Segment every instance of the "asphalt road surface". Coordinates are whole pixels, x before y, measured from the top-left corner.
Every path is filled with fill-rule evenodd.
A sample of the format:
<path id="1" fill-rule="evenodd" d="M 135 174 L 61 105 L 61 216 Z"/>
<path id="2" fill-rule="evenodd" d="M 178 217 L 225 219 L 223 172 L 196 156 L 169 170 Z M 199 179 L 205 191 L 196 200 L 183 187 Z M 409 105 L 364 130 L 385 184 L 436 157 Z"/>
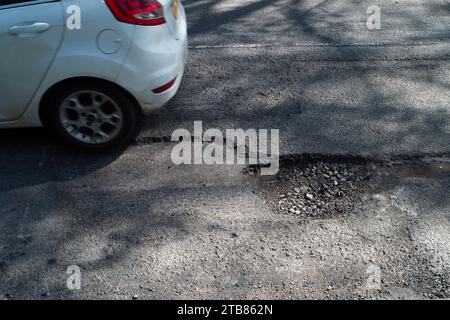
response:
<path id="1" fill-rule="evenodd" d="M 166 111 L 160 113 L 148 122 L 143 136 L 170 135 L 173 129 L 191 127 L 194 120 L 202 120 L 205 127 L 232 128 L 279 128 L 281 132 L 281 148 L 283 153 L 356 154 L 378 156 L 421 154 L 448 154 L 450 149 L 449 122 L 450 35 L 448 31 L 450 23 L 449 1 L 380 1 L 381 15 L 381 30 L 369 31 L 366 25 L 368 7 L 374 1 L 267 1 L 186 1 L 191 47 L 187 76 L 180 93 Z"/>
<path id="2" fill-rule="evenodd" d="M 380 30 L 370 31 L 366 28 L 367 8 L 374 1 L 231 0 L 184 1 L 189 21 L 190 49 L 186 76 L 178 95 L 167 107 L 148 118 L 136 143 L 125 150 L 107 155 L 88 155 L 63 147 L 42 129 L 0 131 L 0 298 L 92 298 L 96 299 L 169 298 L 449 298 L 450 218 L 448 157 L 450 153 L 450 1 L 380 1 L 382 20 Z M 359 156 L 385 161 L 407 161 L 397 165 L 402 174 L 387 182 L 375 180 L 371 188 L 364 191 L 355 209 L 325 218 L 291 216 L 278 214 L 242 170 L 244 166 L 174 166 L 169 154 L 174 144 L 166 141 L 175 128 L 192 128 L 194 120 L 203 121 L 204 128 L 276 128 L 280 130 L 280 149 L 283 157 L 319 154 L 332 162 L 347 161 L 339 155 Z M 67 286 L 67 267 L 77 265 L 81 271 L 81 290 L 70 290 Z M 432 163 L 433 170 L 408 169 L 412 158 Z M 380 279 L 379 287 L 369 287 L 367 280 L 374 275 Z"/>

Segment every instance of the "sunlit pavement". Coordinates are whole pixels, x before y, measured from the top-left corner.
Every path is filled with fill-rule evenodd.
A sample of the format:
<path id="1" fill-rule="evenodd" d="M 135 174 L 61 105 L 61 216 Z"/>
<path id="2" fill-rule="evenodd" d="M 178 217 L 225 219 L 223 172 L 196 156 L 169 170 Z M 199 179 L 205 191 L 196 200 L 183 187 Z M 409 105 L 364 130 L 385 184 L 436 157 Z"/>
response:
<path id="1" fill-rule="evenodd" d="M 190 27 L 190 52 L 186 77 L 178 96 L 168 106 L 148 119 L 136 144 L 123 151 L 107 155 L 87 155 L 62 147 L 42 130 L 16 130 L 0 132 L 0 297 L 13 298 L 209 298 L 448 298 L 449 228 L 449 171 L 429 176 L 409 173 L 365 196 L 364 204 L 354 211 L 326 219 L 299 220 L 296 216 L 276 214 L 242 173 L 242 166 L 174 166 L 169 158 L 173 143 L 165 142 L 175 128 L 192 128 L 194 120 L 202 120 L 205 128 L 279 128 L 282 156 L 307 154 L 338 155 L 360 155 L 387 161 L 415 159 L 447 161 L 450 147 L 449 56 L 449 4 L 445 1 L 402 1 L 382 3 L 382 30 L 368 31 L 366 25 L 368 0 L 355 5 L 353 1 L 211 1 L 185 1 Z M 66 285 L 69 265 L 81 267 L 81 290 L 69 290 Z M 374 269 L 379 271 L 380 286 L 374 289 L 366 284 Z"/>

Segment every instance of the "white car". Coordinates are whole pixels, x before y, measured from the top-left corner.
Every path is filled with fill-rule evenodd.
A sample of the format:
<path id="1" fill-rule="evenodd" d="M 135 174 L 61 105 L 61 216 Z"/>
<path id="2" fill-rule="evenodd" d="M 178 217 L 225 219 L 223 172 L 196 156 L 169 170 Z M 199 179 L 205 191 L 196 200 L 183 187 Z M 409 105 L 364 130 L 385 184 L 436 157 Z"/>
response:
<path id="1" fill-rule="evenodd" d="M 183 77 L 187 52 L 187 30 L 185 11 L 179 0 L 3 0 L 0 3 L 0 128 L 35 127 L 43 125 L 67 142 L 89 149 L 105 149 L 126 144 L 136 135 L 142 115 L 166 104 L 177 92 Z"/>

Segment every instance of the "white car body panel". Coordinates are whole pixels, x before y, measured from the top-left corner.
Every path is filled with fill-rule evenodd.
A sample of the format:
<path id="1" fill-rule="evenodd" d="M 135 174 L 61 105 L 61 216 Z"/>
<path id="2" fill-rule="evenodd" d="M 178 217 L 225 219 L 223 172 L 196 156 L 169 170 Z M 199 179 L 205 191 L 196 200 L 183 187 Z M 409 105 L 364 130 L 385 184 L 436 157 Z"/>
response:
<path id="1" fill-rule="evenodd" d="M 64 21 L 61 3 L 42 3 L 34 6 L 33 14 L 31 16 L 26 7 L 16 7 L 0 11 L 0 121 L 12 121 L 20 118 L 29 104 L 46 73 L 51 65 L 63 37 L 64 29 L 63 25 Z M 30 32 L 34 25 L 39 28 L 39 24 L 43 25 L 42 32 Z"/>
<path id="2" fill-rule="evenodd" d="M 160 3 L 164 6 L 167 23 L 159 26 L 138 26 L 117 21 L 103 1 L 83 0 L 64 0 L 47 4 L 49 5 L 62 6 L 63 22 L 68 18 L 67 8 L 71 5 L 76 4 L 81 8 L 81 30 L 70 30 L 64 27 L 63 37 L 52 63 L 32 99 L 18 120 L 10 121 L 0 121 L 0 128 L 25 127 L 34 127 L 42 125 L 39 116 L 39 108 L 42 97 L 52 86 L 64 80 L 79 77 L 90 77 L 102 79 L 115 83 L 125 89 L 135 97 L 144 112 L 151 111 L 164 105 L 174 96 L 178 89 L 182 79 L 186 62 L 187 44 L 186 18 L 182 5 L 179 21 L 175 21 L 170 9 L 171 0 L 161 0 Z M 152 89 L 160 87 L 176 77 L 176 83 L 166 92 L 159 94 L 152 93 Z M 2 18 L 2 12 L 0 8 L 0 21 Z M 29 6 L 31 11 L 36 6 Z"/>

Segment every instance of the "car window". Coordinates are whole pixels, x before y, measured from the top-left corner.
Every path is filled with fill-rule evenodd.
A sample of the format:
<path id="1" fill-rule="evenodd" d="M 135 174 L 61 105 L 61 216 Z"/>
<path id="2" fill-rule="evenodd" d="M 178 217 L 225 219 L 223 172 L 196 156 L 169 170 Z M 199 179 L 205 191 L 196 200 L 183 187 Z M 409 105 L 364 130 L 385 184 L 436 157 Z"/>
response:
<path id="1" fill-rule="evenodd" d="M 7 5 L 20 3 L 27 2 L 32 2 L 32 0 L 2 0 L 4 1 L 0 1 L 0 6 L 3 5 Z"/>

